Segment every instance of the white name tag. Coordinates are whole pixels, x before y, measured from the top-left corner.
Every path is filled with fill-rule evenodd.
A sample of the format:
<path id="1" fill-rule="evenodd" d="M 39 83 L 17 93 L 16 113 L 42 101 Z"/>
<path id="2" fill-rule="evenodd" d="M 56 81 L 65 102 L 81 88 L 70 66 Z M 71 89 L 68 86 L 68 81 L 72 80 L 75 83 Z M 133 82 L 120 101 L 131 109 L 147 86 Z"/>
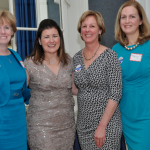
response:
<path id="1" fill-rule="evenodd" d="M 130 61 L 134 61 L 141 62 L 142 56 L 142 54 L 131 53 L 130 60 Z"/>

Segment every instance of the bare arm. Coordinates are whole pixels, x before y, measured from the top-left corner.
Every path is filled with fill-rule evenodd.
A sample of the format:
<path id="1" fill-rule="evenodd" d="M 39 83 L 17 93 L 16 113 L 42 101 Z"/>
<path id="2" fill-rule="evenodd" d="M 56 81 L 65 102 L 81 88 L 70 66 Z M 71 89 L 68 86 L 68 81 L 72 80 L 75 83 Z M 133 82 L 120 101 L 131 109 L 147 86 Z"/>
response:
<path id="1" fill-rule="evenodd" d="M 25 58 L 24 63 L 26 71 L 27 79 L 27 88 L 29 86 L 29 82 L 30 78 L 28 70 L 29 60 L 26 60 Z"/>
<path id="2" fill-rule="evenodd" d="M 77 95 L 78 91 L 78 89 L 75 84 L 74 81 L 74 73 L 72 73 L 72 93 L 73 95 Z"/>
<path id="3" fill-rule="evenodd" d="M 27 88 L 29 85 L 29 81 L 30 79 L 28 71 L 26 69 L 27 79 Z"/>
<path id="4" fill-rule="evenodd" d="M 99 123 L 99 124 L 95 132 L 95 133 L 94 137 L 96 146 L 99 147 L 99 146 L 102 147 L 104 145 L 105 141 L 106 132 L 106 128 L 109 122 L 115 111 L 118 104 L 114 101 L 110 99 L 109 99 L 104 113 L 100 122 Z"/>
<path id="5" fill-rule="evenodd" d="M 96 146 L 98 147 L 102 147 L 104 145 L 105 141 L 106 132 L 106 128 L 117 107 L 122 95 L 122 74 L 121 67 L 118 61 L 118 57 L 116 53 L 114 52 L 111 53 L 111 55 L 108 55 L 109 61 L 108 59 L 107 66 L 107 71 L 108 77 L 107 75 L 108 80 L 109 96 L 109 98 L 103 115 L 95 132 L 94 138 Z"/>

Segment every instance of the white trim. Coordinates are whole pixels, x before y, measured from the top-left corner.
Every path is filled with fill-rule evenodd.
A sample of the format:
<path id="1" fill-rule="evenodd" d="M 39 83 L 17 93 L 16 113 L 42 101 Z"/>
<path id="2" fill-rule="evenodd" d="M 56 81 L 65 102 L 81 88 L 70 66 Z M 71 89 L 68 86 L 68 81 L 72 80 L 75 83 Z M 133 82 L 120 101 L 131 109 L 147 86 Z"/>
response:
<path id="1" fill-rule="evenodd" d="M 30 31 L 37 31 L 39 29 L 37 28 L 31 28 L 21 27 L 17 27 L 17 30 L 21 30 Z"/>
<path id="2" fill-rule="evenodd" d="M 37 23 L 37 27 L 38 27 L 41 20 L 40 11 L 40 7 L 39 0 L 35 0 L 36 4 L 36 11 Z M 14 5 L 15 5 L 13 0 L 8 0 L 9 4 L 9 10 L 14 16 Z M 12 48 L 13 50 L 17 50 L 16 43 L 16 33 L 12 39 L 11 38 Z M 17 30 L 32 31 L 36 31 L 39 29 L 37 28 L 29 28 L 21 27 L 17 27 Z"/>
<path id="3" fill-rule="evenodd" d="M 61 30 L 65 31 L 63 33 L 65 44 L 65 48 L 67 53 L 69 53 L 69 31 L 67 26 L 68 22 L 68 8 L 66 7 L 68 7 L 65 1 L 63 0 L 61 0 L 61 4 L 62 16 L 62 23 L 63 29 Z"/>
<path id="4" fill-rule="evenodd" d="M 55 3 L 60 5 L 60 0 L 54 0 L 54 4 Z"/>
<path id="5" fill-rule="evenodd" d="M 14 5 L 12 0 L 7 1 L 9 2 L 9 11 L 13 14 L 14 14 L 13 7 L 14 9 L 13 5 Z"/>
<path id="6" fill-rule="evenodd" d="M 37 31 L 39 29 L 37 28 L 31 28 L 21 27 L 17 27 L 17 31 L 18 30 L 31 31 Z M 63 31 L 64 31 L 64 29 L 60 29 Z"/>
<path id="7" fill-rule="evenodd" d="M 40 8 L 40 4 L 39 0 L 35 0 L 36 6 L 36 13 L 37 27 L 38 27 L 41 21 Z"/>

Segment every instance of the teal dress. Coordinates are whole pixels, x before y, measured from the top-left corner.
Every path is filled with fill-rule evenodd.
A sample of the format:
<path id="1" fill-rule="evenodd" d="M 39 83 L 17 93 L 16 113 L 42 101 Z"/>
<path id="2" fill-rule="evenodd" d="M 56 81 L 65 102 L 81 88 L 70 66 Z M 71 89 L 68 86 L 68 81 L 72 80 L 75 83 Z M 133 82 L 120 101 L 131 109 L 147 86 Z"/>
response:
<path id="1" fill-rule="evenodd" d="M 118 58 L 122 69 L 123 89 L 122 94 L 122 98 L 120 102 L 120 107 L 123 126 L 123 133 L 129 150 L 150 150 L 150 142 L 149 138 L 150 134 L 150 40 L 141 45 L 138 45 L 135 49 L 131 50 L 127 50 L 122 46 L 118 43 L 119 44 L 114 45 L 113 50 L 118 54 Z M 128 46 L 130 47 L 134 46 L 132 45 L 133 46 Z"/>
<path id="2" fill-rule="evenodd" d="M 19 94 L 15 91 L 21 91 L 25 82 L 26 78 L 26 74 L 24 69 L 19 63 L 12 53 L 10 55 L 6 56 L 0 56 L 0 62 L 1 60 L 0 68 L 5 67 L 9 80 L 10 84 L 10 94 L 8 102 L 5 105 L 1 106 L 0 107 L 0 150 L 27 150 L 27 146 L 26 121 L 26 115 L 24 103 L 24 100 L 20 92 Z M 0 87 L 2 92 L 3 88 L 3 87 Z M 12 94 L 14 91 L 15 96 Z M 5 97 L 3 100 L 5 101 Z M 9 89 L 9 88 L 7 89 L 8 91 Z"/>

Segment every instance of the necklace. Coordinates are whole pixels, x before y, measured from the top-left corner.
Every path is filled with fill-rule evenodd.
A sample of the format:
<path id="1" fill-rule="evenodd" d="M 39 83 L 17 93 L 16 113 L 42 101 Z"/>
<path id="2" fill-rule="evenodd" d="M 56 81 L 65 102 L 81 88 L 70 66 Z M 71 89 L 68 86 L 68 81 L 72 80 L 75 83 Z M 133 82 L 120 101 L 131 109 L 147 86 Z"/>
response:
<path id="1" fill-rule="evenodd" d="M 52 65 L 57 64 L 55 65 L 59 64 L 59 61 L 55 60 L 53 60 L 53 61 L 46 58 L 45 61 L 50 65 Z"/>
<path id="2" fill-rule="evenodd" d="M 100 46 L 100 43 L 98 48 L 92 57 L 88 59 L 85 57 L 84 51 L 83 50 L 83 55 L 85 59 L 86 61 L 87 59 L 87 61 L 92 59 L 96 54 Z"/>
<path id="3" fill-rule="evenodd" d="M 53 63 L 53 61 L 48 60 L 50 61 L 44 60 L 47 61 L 51 66 Z"/>
<path id="4" fill-rule="evenodd" d="M 8 59 L 6 55 L 5 58 L 9 60 L 10 64 L 11 63 L 13 62 L 10 60 L 10 54 Z"/>
<path id="5" fill-rule="evenodd" d="M 130 47 L 130 48 L 125 45 L 125 47 L 124 45 L 125 49 L 130 50 L 132 50 L 136 48 L 139 44 L 138 42 L 137 44 L 134 45 L 136 46 Z"/>

